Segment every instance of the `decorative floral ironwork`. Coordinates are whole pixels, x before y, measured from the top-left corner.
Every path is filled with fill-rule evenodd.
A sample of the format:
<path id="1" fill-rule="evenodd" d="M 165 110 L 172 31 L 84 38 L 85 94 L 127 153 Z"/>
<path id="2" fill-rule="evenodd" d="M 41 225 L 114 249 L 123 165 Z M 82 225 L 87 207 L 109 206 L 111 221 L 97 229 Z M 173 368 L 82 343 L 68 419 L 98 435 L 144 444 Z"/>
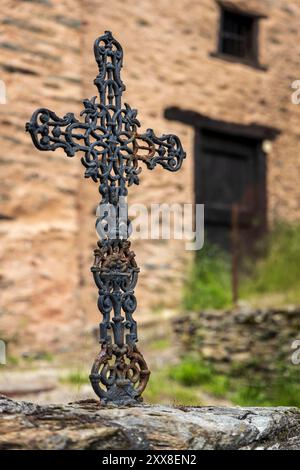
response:
<path id="1" fill-rule="evenodd" d="M 80 115 L 82 119 L 78 120 L 73 113 L 68 113 L 62 118 L 46 108 L 36 110 L 26 128 L 31 135 L 34 144 L 39 150 L 46 151 L 62 148 L 68 157 L 73 157 L 78 151 L 85 169 L 85 177 L 99 183 L 99 191 L 102 197 L 100 207 L 110 204 L 117 208 L 121 198 L 127 196 L 129 186 L 139 183 L 139 175 L 142 170 L 138 162 L 144 162 L 149 170 L 159 165 L 172 172 L 180 169 L 185 153 L 178 137 L 170 134 L 157 137 L 151 128 L 144 133 L 137 132 L 140 124 L 137 118 L 137 110 L 133 109 L 127 104 L 122 105 L 122 94 L 125 88 L 120 75 L 123 59 L 123 52 L 121 46 L 107 30 L 104 35 L 99 37 L 94 44 L 94 52 L 99 72 L 94 82 L 99 92 L 99 102 L 96 96 L 83 101 L 84 108 Z M 99 292 L 98 307 L 103 316 L 100 326 L 100 335 L 101 351 L 94 363 L 90 377 L 93 389 L 103 402 L 126 403 L 134 403 L 141 400 L 141 394 L 146 386 L 150 373 L 143 357 L 136 347 L 137 337 L 137 325 L 132 316 L 137 306 L 134 291 L 137 282 L 139 269 L 136 264 L 134 252 L 130 250 L 130 243 L 127 239 L 127 224 L 125 234 L 121 230 L 118 222 L 116 230 L 102 229 L 95 254 L 95 262 L 91 269 Z M 104 215 L 98 219 L 104 228 L 107 224 L 107 214 L 104 210 Z"/>

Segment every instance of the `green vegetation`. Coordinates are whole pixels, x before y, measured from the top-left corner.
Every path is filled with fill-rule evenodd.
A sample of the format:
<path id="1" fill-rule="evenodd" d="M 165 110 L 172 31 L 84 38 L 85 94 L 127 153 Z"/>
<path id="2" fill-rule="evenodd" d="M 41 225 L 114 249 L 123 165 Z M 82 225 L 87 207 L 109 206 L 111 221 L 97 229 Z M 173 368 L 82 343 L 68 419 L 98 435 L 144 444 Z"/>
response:
<path id="1" fill-rule="evenodd" d="M 23 355 L 22 357 L 22 361 L 29 364 L 33 364 L 33 363 L 41 361 L 52 362 L 54 359 L 54 355 L 47 351 L 40 351 L 35 353 Z"/>
<path id="2" fill-rule="evenodd" d="M 186 405 L 193 406 L 201 406 L 201 392 L 198 387 L 189 387 L 174 380 L 170 377 L 170 367 L 168 366 L 156 371 L 150 377 L 147 387 L 143 393 L 143 397 L 146 403 L 159 404 L 171 404 L 177 406 L 182 406 Z"/>
<path id="3" fill-rule="evenodd" d="M 255 259 L 244 259 L 240 269 L 239 298 L 252 301 L 259 305 L 268 299 L 275 304 L 300 303 L 300 223 L 277 222 L 270 233 L 259 243 L 258 250 L 262 255 Z M 225 308 L 230 307 L 232 302 L 231 287 L 231 265 L 230 258 L 220 248 L 206 243 L 204 247 L 198 254 L 194 263 L 189 271 L 183 294 L 183 309 L 197 311 L 207 308 Z"/>
<path id="4" fill-rule="evenodd" d="M 167 349 L 171 347 L 171 340 L 168 336 L 167 338 L 160 338 L 155 340 L 150 343 L 150 347 L 155 351 L 162 351 Z"/>
<path id="5" fill-rule="evenodd" d="M 36 358 L 38 360 L 44 361 L 51 362 L 54 360 L 54 355 L 51 353 L 47 351 L 46 351 L 38 354 Z"/>
<path id="6" fill-rule="evenodd" d="M 216 373 L 212 365 L 195 357 L 187 356 L 177 365 L 172 367 L 169 372 L 169 376 L 174 380 L 186 386 L 201 386 L 202 390 L 217 397 L 225 397 L 229 389 L 229 379 L 224 375 Z"/>
<path id="7" fill-rule="evenodd" d="M 70 372 L 66 375 L 60 378 L 61 383 L 69 384 L 73 385 L 79 388 L 83 385 L 89 383 L 89 377 L 86 371 L 82 371 L 78 369 L 79 370 L 74 370 Z"/>
<path id="8" fill-rule="evenodd" d="M 191 390 L 195 393 L 200 390 L 204 391 L 218 398 L 226 399 L 237 405 L 244 406 L 295 406 L 300 407 L 300 378 L 298 368 L 289 364 L 281 363 L 276 364 L 272 373 L 272 376 L 267 378 L 253 369 L 255 362 L 249 364 L 233 365 L 230 372 L 226 376 L 217 372 L 211 364 L 199 358 L 187 356 L 177 365 L 172 367 L 169 371 L 169 376 L 176 382 L 186 387 L 192 386 Z"/>
<path id="9" fill-rule="evenodd" d="M 300 224 L 291 224 L 284 222 L 277 222 L 273 229 L 263 242 L 262 250 L 265 255 L 253 265 L 250 264 L 250 276 L 244 277 L 240 291 L 241 298 L 253 298 L 262 296 L 268 294 L 281 294 L 281 303 L 300 303 Z"/>
<path id="10" fill-rule="evenodd" d="M 7 358 L 7 364 L 5 365 L 10 366 L 18 366 L 20 361 L 18 357 L 13 355 L 9 355 Z"/>
<path id="11" fill-rule="evenodd" d="M 228 257 L 218 247 L 206 243 L 204 247 L 198 254 L 196 260 L 193 264 L 188 275 L 188 279 L 184 288 L 183 305 L 186 310 L 199 310 L 205 308 L 225 308 L 231 305 L 232 300 L 231 289 L 231 278 L 230 263 Z"/>
<path id="12" fill-rule="evenodd" d="M 241 406 L 300 406 L 300 380 L 299 369 L 288 362 L 277 362 L 269 375 L 262 373 L 258 358 L 253 357 L 250 364 L 232 364 L 229 373 L 225 376 L 214 369 L 213 365 L 205 361 L 198 356 L 187 356 L 177 365 L 168 370 L 168 377 L 175 383 L 195 392 L 201 390 L 217 397 L 221 397 Z M 261 241 L 257 251 L 261 255 L 255 259 L 244 260 L 240 270 L 239 298 L 248 300 L 259 306 L 276 306 L 289 303 L 300 304 L 300 223 L 277 222 L 270 233 Z M 206 244 L 205 248 L 200 251 L 190 271 L 184 290 L 183 303 L 185 309 L 197 311 L 207 308 L 228 308 L 231 303 L 231 280 L 230 259 L 218 248 Z"/>
<path id="13" fill-rule="evenodd" d="M 18 355 L 8 354 L 6 358 L 6 362 L 5 367 L 11 369 L 30 369 L 34 368 L 38 366 L 40 362 L 51 362 L 54 360 L 54 356 L 47 352 L 40 352 L 36 353 L 23 355 L 22 354 Z"/>

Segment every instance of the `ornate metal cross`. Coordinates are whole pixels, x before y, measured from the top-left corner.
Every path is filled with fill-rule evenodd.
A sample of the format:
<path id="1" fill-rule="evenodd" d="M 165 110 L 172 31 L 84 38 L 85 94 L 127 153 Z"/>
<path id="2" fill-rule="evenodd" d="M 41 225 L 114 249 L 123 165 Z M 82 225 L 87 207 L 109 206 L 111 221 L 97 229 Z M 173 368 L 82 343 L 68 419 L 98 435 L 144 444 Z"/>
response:
<path id="1" fill-rule="evenodd" d="M 94 52 L 99 72 L 94 82 L 99 92 L 100 101 L 95 97 L 83 101 L 84 109 L 81 113 L 82 121 L 76 119 L 73 113 L 68 113 L 61 119 L 54 112 L 44 108 L 36 110 L 26 128 L 31 135 L 34 144 L 39 150 L 46 151 L 62 148 L 69 157 L 73 157 L 78 152 L 82 155 L 81 161 L 85 168 L 85 178 L 91 178 L 98 184 L 101 197 L 100 212 L 97 223 L 100 228 L 100 238 L 94 251 L 95 261 L 91 269 L 99 293 L 98 307 L 103 317 L 100 327 L 100 338 L 101 350 L 93 365 L 90 377 L 92 386 L 102 403 L 133 404 L 142 400 L 141 395 L 147 384 L 150 372 L 142 355 L 137 348 L 137 323 L 132 317 L 137 305 L 134 291 L 138 277 L 139 269 L 135 261 L 135 254 L 130 248 L 130 243 L 127 239 L 129 222 L 121 222 L 119 215 L 119 200 L 127 197 L 129 185 L 139 184 L 139 161 L 144 162 L 148 169 L 154 169 L 157 164 L 172 172 L 179 170 L 185 155 L 179 138 L 174 135 L 163 135 L 158 138 L 150 128 L 144 133 L 138 133 L 137 111 L 125 103 L 122 108 L 122 94 L 125 88 L 120 76 L 123 57 L 122 47 L 114 38 L 111 32 L 107 31 L 94 42 Z M 117 221 L 113 229 L 108 222 L 109 205 L 116 209 Z"/>

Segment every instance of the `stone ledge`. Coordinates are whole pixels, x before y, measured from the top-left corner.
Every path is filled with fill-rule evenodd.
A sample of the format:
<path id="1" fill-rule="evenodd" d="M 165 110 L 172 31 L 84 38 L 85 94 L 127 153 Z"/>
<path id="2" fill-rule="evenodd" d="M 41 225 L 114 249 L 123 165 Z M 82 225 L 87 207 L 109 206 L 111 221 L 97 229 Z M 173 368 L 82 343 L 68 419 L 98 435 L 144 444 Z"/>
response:
<path id="1" fill-rule="evenodd" d="M 4 396 L 0 396 L 0 449 L 42 449 L 46 450 L 65 449 L 123 450 L 127 449 L 142 450 L 171 449 L 182 450 L 263 449 L 282 449 L 300 450 L 300 409 L 279 407 L 273 408 L 245 408 L 191 407 L 171 408 L 173 407 L 143 405 L 135 407 L 101 407 L 97 401 L 91 400 L 64 405 L 40 405 L 10 400 Z"/>

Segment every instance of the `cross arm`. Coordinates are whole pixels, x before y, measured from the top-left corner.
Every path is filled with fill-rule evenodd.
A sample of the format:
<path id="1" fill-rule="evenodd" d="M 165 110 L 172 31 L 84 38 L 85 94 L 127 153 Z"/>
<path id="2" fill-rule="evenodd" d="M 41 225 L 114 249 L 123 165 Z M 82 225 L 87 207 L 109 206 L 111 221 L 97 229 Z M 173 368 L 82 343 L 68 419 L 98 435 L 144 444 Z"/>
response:
<path id="1" fill-rule="evenodd" d="M 152 129 L 148 129 L 144 134 L 136 134 L 134 141 L 134 146 L 133 153 L 137 158 L 145 163 L 148 169 L 154 169 L 157 164 L 168 170 L 174 172 L 180 169 L 185 158 L 186 154 L 182 146 L 180 139 L 174 134 L 164 134 L 161 136 L 157 137 Z"/>
<path id="2" fill-rule="evenodd" d="M 39 150 L 46 151 L 53 151 L 61 147 L 69 157 L 74 156 L 77 150 L 81 150 L 81 146 L 73 140 L 76 136 L 73 130 L 86 127 L 76 119 L 73 113 L 68 113 L 61 118 L 57 116 L 54 112 L 46 108 L 38 108 L 33 114 L 30 121 L 26 123 L 26 131 L 30 133 L 33 143 Z"/>

